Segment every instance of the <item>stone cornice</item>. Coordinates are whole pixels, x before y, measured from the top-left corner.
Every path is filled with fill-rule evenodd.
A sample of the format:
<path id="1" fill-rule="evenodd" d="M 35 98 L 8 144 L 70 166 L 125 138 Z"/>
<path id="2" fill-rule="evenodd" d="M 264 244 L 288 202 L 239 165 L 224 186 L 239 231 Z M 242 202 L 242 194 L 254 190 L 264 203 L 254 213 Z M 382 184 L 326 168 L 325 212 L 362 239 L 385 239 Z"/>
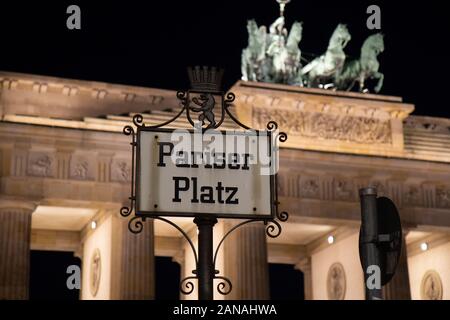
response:
<path id="1" fill-rule="evenodd" d="M 53 77 L 7 72 L 0 71 L 0 87 L 1 93 L 0 98 L 1 112 L 0 116 L 7 114 L 15 114 L 39 116 L 66 119 L 79 119 L 86 116 L 97 116 L 109 114 L 122 114 L 128 112 L 140 112 L 152 109 L 170 108 L 178 105 L 175 91 L 158 89 L 90 81 L 66 79 Z"/>
<path id="2" fill-rule="evenodd" d="M 111 151 L 119 151 L 130 152 L 129 141 L 129 137 L 122 134 L 122 130 L 119 132 L 114 132 L 91 130 L 75 130 L 68 128 L 49 127 L 40 125 L 0 122 L 0 145 L 30 145 L 36 144 L 48 148 L 74 150 L 81 147 L 86 148 L 90 147 L 97 150 L 101 149 Z"/>
<path id="3" fill-rule="evenodd" d="M 371 176 L 382 173 L 389 175 L 396 173 L 397 178 L 401 179 L 409 177 L 417 180 L 421 179 L 421 175 L 425 175 L 422 180 L 426 180 L 432 174 L 441 175 L 442 180 L 450 179 L 450 162 L 437 162 L 424 160 L 389 157 L 345 154 L 341 153 L 288 149 L 281 149 L 280 156 L 280 169 L 299 166 L 300 161 L 303 166 L 307 166 L 310 171 L 323 170 L 324 167 L 331 171 L 335 170 L 341 172 L 344 167 L 346 170 L 346 175 L 354 176 L 356 171 L 363 172 L 367 176 Z M 410 174 L 414 171 L 414 175 Z"/>

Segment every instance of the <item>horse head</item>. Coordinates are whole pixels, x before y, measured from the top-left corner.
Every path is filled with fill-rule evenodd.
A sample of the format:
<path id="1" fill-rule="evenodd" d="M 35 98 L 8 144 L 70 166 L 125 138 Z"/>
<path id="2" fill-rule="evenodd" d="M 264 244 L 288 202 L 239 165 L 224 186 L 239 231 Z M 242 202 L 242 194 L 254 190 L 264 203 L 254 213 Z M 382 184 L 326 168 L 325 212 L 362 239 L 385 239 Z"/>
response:
<path id="1" fill-rule="evenodd" d="M 253 35 L 257 32 L 258 28 L 256 21 L 253 19 L 247 21 L 247 29 L 249 37 Z"/>
<path id="2" fill-rule="evenodd" d="M 332 47 L 337 47 L 343 49 L 344 49 L 347 44 L 351 39 L 351 36 L 346 25 L 344 24 L 338 24 L 338 25 L 334 31 L 330 40 L 329 44 L 329 48 Z"/>
<path id="3" fill-rule="evenodd" d="M 375 53 L 375 55 L 377 55 L 382 52 L 384 51 L 384 35 L 380 33 L 375 33 L 377 34 L 370 35 L 365 41 L 362 47 L 361 51 L 361 55 L 366 55 L 369 53 Z"/>

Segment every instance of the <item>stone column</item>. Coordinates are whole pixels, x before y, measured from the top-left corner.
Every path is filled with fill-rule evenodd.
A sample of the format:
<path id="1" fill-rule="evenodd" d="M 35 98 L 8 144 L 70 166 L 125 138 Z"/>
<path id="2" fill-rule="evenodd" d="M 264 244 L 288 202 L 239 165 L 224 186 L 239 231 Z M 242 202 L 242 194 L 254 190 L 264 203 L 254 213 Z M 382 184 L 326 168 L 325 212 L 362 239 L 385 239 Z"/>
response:
<path id="1" fill-rule="evenodd" d="M 382 288 L 383 296 L 384 300 L 410 300 L 411 298 L 410 288 L 408 267 L 407 258 L 407 249 L 405 240 L 408 230 L 403 230 L 402 249 L 400 257 L 395 274 L 389 283 Z"/>
<path id="2" fill-rule="evenodd" d="M 111 298 L 121 300 L 150 300 L 155 298 L 155 278 L 154 255 L 154 224 L 152 218 L 145 221 L 143 231 L 138 234 L 134 234 L 129 231 L 128 226 L 129 218 L 115 217 L 113 221 L 113 232 L 112 261 L 112 279 Z"/>
<path id="3" fill-rule="evenodd" d="M 6 299 L 9 300 L 25 300 L 29 298 L 30 251 L 31 229 L 31 214 L 35 209 L 35 205 L 30 203 L 7 200 L 0 200 L 0 300 Z"/>
<path id="4" fill-rule="evenodd" d="M 307 300 L 313 300 L 312 274 L 311 259 L 310 257 L 308 257 L 301 259 L 295 266 L 295 268 L 299 270 L 303 273 L 304 295 L 304 299 Z"/>
<path id="5" fill-rule="evenodd" d="M 231 293 L 225 299 L 252 300 L 265 300 L 270 298 L 269 285 L 269 278 L 265 226 L 259 222 L 254 222 L 237 229 L 225 240 L 224 247 L 224 261 L 225 267 L 224 274 L 231 280 L 233 288 Z"/>

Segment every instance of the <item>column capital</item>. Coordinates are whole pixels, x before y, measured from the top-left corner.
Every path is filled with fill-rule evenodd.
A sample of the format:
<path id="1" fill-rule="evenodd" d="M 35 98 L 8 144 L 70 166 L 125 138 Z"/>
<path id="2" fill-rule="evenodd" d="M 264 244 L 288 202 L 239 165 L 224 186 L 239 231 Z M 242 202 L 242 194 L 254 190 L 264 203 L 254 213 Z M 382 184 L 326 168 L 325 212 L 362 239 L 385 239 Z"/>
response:
<path id="1" fill-rule="evenodd" d="M 182 248 L 172 257 L 172 261 L 177 263 L 181 266 L 183 266 L 185 262 L 185 255 L 184 248 Z"/>
<path id="2" fill-rule="evenodd" d="M 311 270 L 311 257 L 309 256 L 301 259 L 296 263 L 294 267 L 296 270 L 300 270 L 302 272 L 307 272 Z"/>
<path id="3" fill-rule="evenodd" d="M 0 198 L 0 212 L 6 212 L 4 211 L 13 212 L 27 212 L 31 213 L 34 212 L 37 206 L 37 203 L 32 201 L 26 200 Z"/>

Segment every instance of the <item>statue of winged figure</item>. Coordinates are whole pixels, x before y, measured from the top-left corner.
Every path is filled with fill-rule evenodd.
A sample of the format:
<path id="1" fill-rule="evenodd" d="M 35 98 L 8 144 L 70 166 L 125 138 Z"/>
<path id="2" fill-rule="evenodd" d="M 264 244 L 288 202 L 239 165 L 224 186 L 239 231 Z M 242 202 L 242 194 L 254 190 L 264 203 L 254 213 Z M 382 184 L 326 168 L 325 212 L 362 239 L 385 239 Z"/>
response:
<path id="1" fill-rule="evenodd" d="M 301 65 L 300 61 L 301 53 L 299 46 L 302 36 L 302 24 L 296 21 L 291 28 L 289 34 L 284 26 L 285 22 L 284 17 L 280 15 L 270 27 L 268 34 L 265 26 L 258 27 L 255 20 L 249 20 L 247 24 L 248 36 L 248 46 L 242 51 L 241 64 L 242 80 L 251 81 L 256 81 L 271 82 L 289 84 L 296 84 L 301 78 L 300 73 Z"/>
<path id="2" fill-rule="evenodd" d="M 384 38 L 381 32 L 370 36 L 366 39 L 361 49 L 361 54 L 359 59 L 346 63 L 342 72 L 337 79 L 337 87 L 341 90 L 351 90 L 358 81 L 359 85 L 359 92 L 365 92 L 365 80 L 369 78 L 374 78 L 378 81 L 374 89 L 375 92 L 379 92 L 383 86 L 384 75 L 378 71 L 379 69 L 379 64 L 377 57 L 380 53 L 384 51 Z"/>
<path id="3" fill-rule="evenodd" d="M 300 61 L 301 57 L 301 52 L 299 48 L 299 43 L 302 38 L 302 22 L 294 22 L 288 36 L 287 31 L 284 27 L 284 17 L 279 17 L 272 25 L 270 28 L 271 42 L 267 50 L 267 55 L 272 61 L 271 67 L 272 71 L 272 81 L 277 83 L 294 84 L 302 83 L 299 73 L 301 65 Z"/>
<path id="4" fill-rule="evenodd" d="M 335 82 L 343 68 L 346 57 L 344 50 L 347 44 L 351 40 L 351 36 L 345 24 L 339 24 L 334 31 L 329 41 L 329 44 L 326 52 L 302 68 L 302 74 L 304 78 L 307 74 L 307 82 L 309 87 L 317 87 L 325 82 Z"/>

